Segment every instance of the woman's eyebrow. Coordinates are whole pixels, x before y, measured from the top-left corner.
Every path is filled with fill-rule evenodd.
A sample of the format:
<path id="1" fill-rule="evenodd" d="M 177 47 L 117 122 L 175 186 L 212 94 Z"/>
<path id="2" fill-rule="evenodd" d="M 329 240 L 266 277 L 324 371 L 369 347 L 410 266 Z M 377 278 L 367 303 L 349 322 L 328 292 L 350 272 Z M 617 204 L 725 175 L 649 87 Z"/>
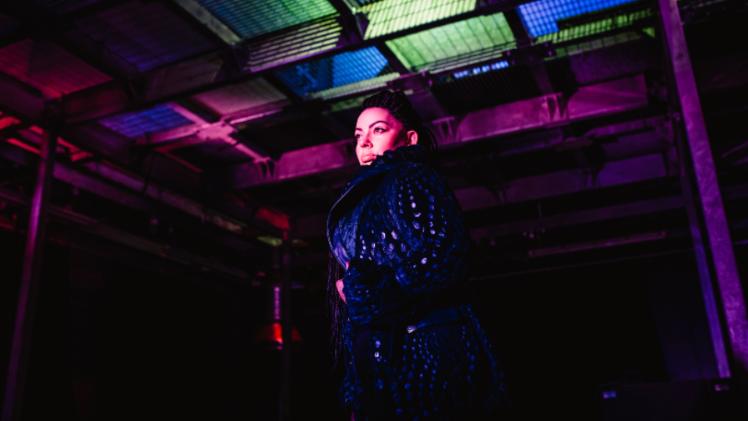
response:
<path id="1" fill-rule="evenodd" d="M 390 124 L 386 121 L 382 120 L 378 120 L 370 124 L 369 127 L 370 128 L 376 124 L 381 122 L 382 123 L 389 125 Z M 355 130 L 364 130 L 360 128 L 361 127 L 356 127 Z"/>

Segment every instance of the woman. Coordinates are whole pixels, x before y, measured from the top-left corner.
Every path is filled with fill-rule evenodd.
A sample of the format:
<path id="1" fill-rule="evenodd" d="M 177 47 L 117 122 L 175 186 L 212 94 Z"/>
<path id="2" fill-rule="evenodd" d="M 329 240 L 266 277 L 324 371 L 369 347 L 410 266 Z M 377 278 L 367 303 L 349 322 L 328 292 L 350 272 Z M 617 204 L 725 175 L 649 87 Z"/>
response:
<path id="1" fill-rule="evenodd" d="M 332 306 L 333 335 L 337 356 L 341 356 L 344 364 L 342 399 L 357 421 L 384 419 L 473 419 L 493 415 L 504 394 L 503 382 L 486 337 L 464 293 L 467 257 L 469 242 L 455 197 L 442 179 L 428 163 L 436 147 L 403 93 L 384 90 L 366 99 L 355 127 L 356 153 L 361 170 L 347 185 L 328 213 L 327 235 L 331 256 L 328 290 Z M 346 271 L 339 280 L 342 267 Z"/>

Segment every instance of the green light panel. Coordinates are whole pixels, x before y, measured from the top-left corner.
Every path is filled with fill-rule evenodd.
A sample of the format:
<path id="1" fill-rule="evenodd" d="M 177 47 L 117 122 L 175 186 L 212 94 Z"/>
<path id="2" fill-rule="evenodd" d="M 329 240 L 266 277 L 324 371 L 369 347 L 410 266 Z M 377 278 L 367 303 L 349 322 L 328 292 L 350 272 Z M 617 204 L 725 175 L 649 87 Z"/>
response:
<path id="1" fill-rule="evenodd" d="M 387 41 L 386 44 L 404 65 L 411 70 L 419 71 L 427 68 L 431 70 L 448 68 L 488 59 L 502 51 L 513 49 L 516 44 L 513 34 L 502 12 L 487 16 L 480 16 L 423 31 Z"/>
<path id="2" fill-rule="evenodd" d="M 613 30 L 632 26 L 653 16 L 652 9 L 646 9 L 624 14 L 605 18 L 595 21 L 572 27 L 566 28 L 550 34 L 544 35 L 535 40 L 540 43 L 544 42 L 561 43 Z"/>
<path id="3" fill-rule="evenodd" d="M 440 1 L 428 0 L 383 0 L 365 5 L 355 11 L 365 14 L 369 23 L 364 38 L 367 39 L 374 38 L 402 30 L 453 16 L 459 14 L 472 11 L 476 5 L 476 0 L 444 0 Z"/>
<path id="4" fill-rule="evenodd" d="M 334 113 L 348 110 L 361 108 L 365 99 L 369 96 L 367 95 L 360 95 L 336 101 L 331 103 L 329 111 L 330 113 Z"/>
<path id="5" fill-rule="evenodd" d="M 646 27 L 642 29 L 642 33 L 632 31 L 620 33 L 583 42 L 563 46 L 556 49 L 556 58 L 560 57 L 567 56 L 588 52 L 594 50 L 641 39 L 647 36 L 653 37 L 654 27 Z M 547 59 L 551 60 L 552 58 Z"/>
<path id="6" fill-rule="evenodd" d="M 322 17 L 338 14 L 335 9 L 327 0 L 306 0 L 302 1 L 294 0 L 199 0 L 200 4 L 217 17 L 244 39 L 248 39 L 314 20 Z"/>

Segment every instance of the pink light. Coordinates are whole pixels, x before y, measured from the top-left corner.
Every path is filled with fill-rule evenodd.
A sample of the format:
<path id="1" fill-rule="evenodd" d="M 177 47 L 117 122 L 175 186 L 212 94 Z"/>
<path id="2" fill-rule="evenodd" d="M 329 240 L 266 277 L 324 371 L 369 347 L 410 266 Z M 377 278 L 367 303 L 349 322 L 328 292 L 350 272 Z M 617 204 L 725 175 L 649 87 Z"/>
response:
<path id="1" fill-rule="evenodd" d="M 15 138 L 8 138 L 7 141 L 8 143 L 35 154 L 40 156 L 40 150 L 19 140 Z"/>
<path id="2" fill-rule="evenodd" d="M 5 117 L 0 118 L 0 130 L 16 125 L 21 122 L 19 120 L 13 117 L 7 116 Z"/>

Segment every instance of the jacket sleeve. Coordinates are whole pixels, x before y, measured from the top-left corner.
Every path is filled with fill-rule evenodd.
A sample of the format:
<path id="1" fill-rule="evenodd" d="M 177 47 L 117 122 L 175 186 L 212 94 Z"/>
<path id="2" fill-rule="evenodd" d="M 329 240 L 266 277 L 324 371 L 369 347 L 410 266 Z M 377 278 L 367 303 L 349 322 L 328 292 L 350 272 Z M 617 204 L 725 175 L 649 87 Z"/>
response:
<path id="1" fill-rule="evenodd" d="M 393 182 L 389 184 L 387 196 L 389 200 L 388 210 L 393 229 L 389 236 L 393 242 L 391 259 L 393 263 L 392 267 L 397 284 L 409 295 L 416 296 L 430 293 L 449 286 L 461 280 L 466 272 L 466 259 L 469 247 L 469 242 L 460 207 L 453 193 L 438 173 L 430 167 L 420 164 L 410 164 L 400 174 L 395 174 Z"/>
<path id="2" fill-rule="evenodd" d="M 385 204 L 383 224 L 389 232 L 382 232 L 381 251 L 387 254 L 387 265 L 378 265 L 371 260 L 353 259 L 343 279 L 349 314 L 352 322 L 358 325 L 395 322 L 408 315 L 410 307 L 421 299 L 462 279 L 466 269 L 466 257 L 469 244 L 459 206 L 453 194 L 446 184 L 434 170 L 421 164 L 411 164 L 390 175 L 390 180 L 384 189 Z"/>

